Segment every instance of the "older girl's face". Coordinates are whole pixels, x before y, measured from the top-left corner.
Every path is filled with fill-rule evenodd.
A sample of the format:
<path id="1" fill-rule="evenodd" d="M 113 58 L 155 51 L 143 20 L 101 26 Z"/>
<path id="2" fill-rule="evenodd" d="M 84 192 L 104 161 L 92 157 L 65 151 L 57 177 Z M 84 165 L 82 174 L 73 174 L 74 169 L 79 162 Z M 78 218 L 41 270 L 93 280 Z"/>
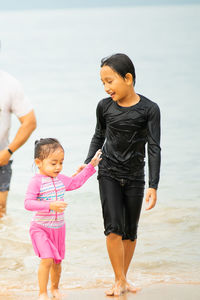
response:
<path id="1" fill-rule="evenodd" d="M 106 93 L 108 93 L 114 101 L 118 101 L 123 99 L 126 98 L 129 92 L 130 86 L 130 81 L 125 78 L 124 78 L 121 76 L 111 68 L 108 66 L 103 66 L 100 71 L 101 80 L 102 80 Z"/>

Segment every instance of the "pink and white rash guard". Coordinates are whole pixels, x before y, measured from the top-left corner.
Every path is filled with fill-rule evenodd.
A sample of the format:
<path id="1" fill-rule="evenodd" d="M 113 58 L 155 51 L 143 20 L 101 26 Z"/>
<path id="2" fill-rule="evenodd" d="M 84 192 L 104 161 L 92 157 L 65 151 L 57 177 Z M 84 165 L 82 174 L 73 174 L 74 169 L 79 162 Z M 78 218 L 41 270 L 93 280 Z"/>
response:
<path id="1" fill-rule="evenodd" d="M 50 228 L 59 228 L 63 226 L 65 222 L 64 219 L 64 212 L 61 213 L 50 210 L 50 202 L 59 201 L 64 201 L 64 195 L 65 191 L 69 191 L 77 189 L 83 185 L 87 180 L 91 176 L 96 172 L 95 168 L 89 163 L 80 173 L 73 177 L 69 177 L 62 174 L 60 174 L 56 177 L 51 177 L 40 174 L 35 174 L 31 180 L 28 187 L 26 194 L 25 201 L 25 209 L 32 211 L 36 211 L 32 221 L 40 225 Z"/>

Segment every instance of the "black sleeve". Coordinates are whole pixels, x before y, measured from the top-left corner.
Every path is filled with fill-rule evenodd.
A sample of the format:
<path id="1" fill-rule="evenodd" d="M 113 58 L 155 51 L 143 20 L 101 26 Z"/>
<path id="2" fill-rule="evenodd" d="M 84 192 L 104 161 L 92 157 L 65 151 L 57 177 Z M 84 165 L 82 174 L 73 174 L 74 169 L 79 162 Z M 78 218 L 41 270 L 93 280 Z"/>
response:
<path id="1" fill-rule="evenodd" d="M 105 135 L 106 125 L 103 115 L 103 108 L 102 104 L 103 100 L 102 100 L 98 103 L 96 111 L 96 116 L 97 120 L 95 132 L 92 138 L 89 149 L 89 151 L 85 162 L 87 165 L 95 154 L 98 149 L 101 149 L 104 143 L 105 139 Z"/>
<path id="2" fill-rule="evenodd" d="M 149 188 L 153 188 L 157 189 L 159 181 L 160 173 L 161 154 L 160 141 L 160 110 L 158 106 L 154 102 L 154 104 L 149 111 L 148 116 L 148 143 L 147 147 L 148 151 L 148 156 L 149 176 Z"/>

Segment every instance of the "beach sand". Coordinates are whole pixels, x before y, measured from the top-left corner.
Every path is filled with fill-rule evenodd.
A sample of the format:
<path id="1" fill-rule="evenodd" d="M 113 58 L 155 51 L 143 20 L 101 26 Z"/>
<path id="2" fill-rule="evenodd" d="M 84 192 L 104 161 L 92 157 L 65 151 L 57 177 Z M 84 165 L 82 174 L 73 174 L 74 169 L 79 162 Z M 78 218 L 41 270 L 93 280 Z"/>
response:
<path id="1" fill-rule="evenodd" d="M 80 289 L 66 290 L 62 290 L 63 296 L 62 300 L 91 300 L 95 299 L 96 300 L 108 299 L 131 300 L 200 300 L 200 284 L 155 284 L 153 285 L 144 287 L 141 291 L 136 294 L 127 293 L 122 296 L 118 297 L 106 297 L 104 293 L 105 289 Z M 6 295 L 0 295 L 0 300 L 37 300 L 37 291 L 33 292 L 11 292 Z"/>

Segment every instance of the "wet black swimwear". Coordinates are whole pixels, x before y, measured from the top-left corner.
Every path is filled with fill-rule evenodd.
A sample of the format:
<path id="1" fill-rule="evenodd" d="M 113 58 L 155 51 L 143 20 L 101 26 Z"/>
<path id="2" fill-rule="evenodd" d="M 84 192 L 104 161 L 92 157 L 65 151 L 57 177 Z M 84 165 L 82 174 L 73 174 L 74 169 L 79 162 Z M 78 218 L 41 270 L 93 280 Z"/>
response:
<path id="1" fill-rule="evenodd" d="M 119 105 L 109 97 L 104 99 L 99 102 L 96 110 L 97 118 L 97 122 L 95 132 L 91 142 L 87 158 L 84 163 L 89 162 L 98 149 L 102 149 L 102 160 L 99 164 L 99 169 L 98 174 L 100 194 L 104 221 L 105 234 L 114 233 L 121 235 L 123 239 L 135 240 L 137 236 L 137 230 L 144 192 L 144 188 L 145 144 L 147 143 L 149 172 L 149 187 L 157 189 L 159 180 L 160 166 L 160 111 L 158 105 L 145 97 L 139 94 L 140 100 L 137 104 L 130 107 L 123 107 Z"/>
<path id="2" fill-rule="evenodd" d="M 142 204 L 144 192 L 144 181 L 133 181 L 121 179 L 120 181 L 114 179 L 110 177 L 100 176 L 99 179 L 99 186 L 103 217 L 104 219 L 104 227 L 105 229 L 104 234 L 107 235 L 111 233 L 115 233 L 122 236 L 122 239 L 128 239 L 134 241 L 137 237 L 137 231 L 138 225 Z"/>
<path id="3" fill-rule="evenodd" d="M 158 105 L 145 97 L 139 94 L 140 100 L 137 104 L 130 107 L 123 107 L 119 105 L 109 97 L 102 100 L 98 103 L 96 114 L 97 114 L 97 121 L 95 133 L 91 142 L 88 155 L 85 161 L 86 164 L 90 161 L 98 149 L 102 148 L 102 160 L 99 165 L 99 175 L 109 176 L 116 179 L 128 179 L 133 180 L 142 178 L 144 175 L 145 144 L 147 143 L 148 152 L 149 174 L 149 188 L 157 188 L 159 180 L 160 166 L 160 111 Z"/>

